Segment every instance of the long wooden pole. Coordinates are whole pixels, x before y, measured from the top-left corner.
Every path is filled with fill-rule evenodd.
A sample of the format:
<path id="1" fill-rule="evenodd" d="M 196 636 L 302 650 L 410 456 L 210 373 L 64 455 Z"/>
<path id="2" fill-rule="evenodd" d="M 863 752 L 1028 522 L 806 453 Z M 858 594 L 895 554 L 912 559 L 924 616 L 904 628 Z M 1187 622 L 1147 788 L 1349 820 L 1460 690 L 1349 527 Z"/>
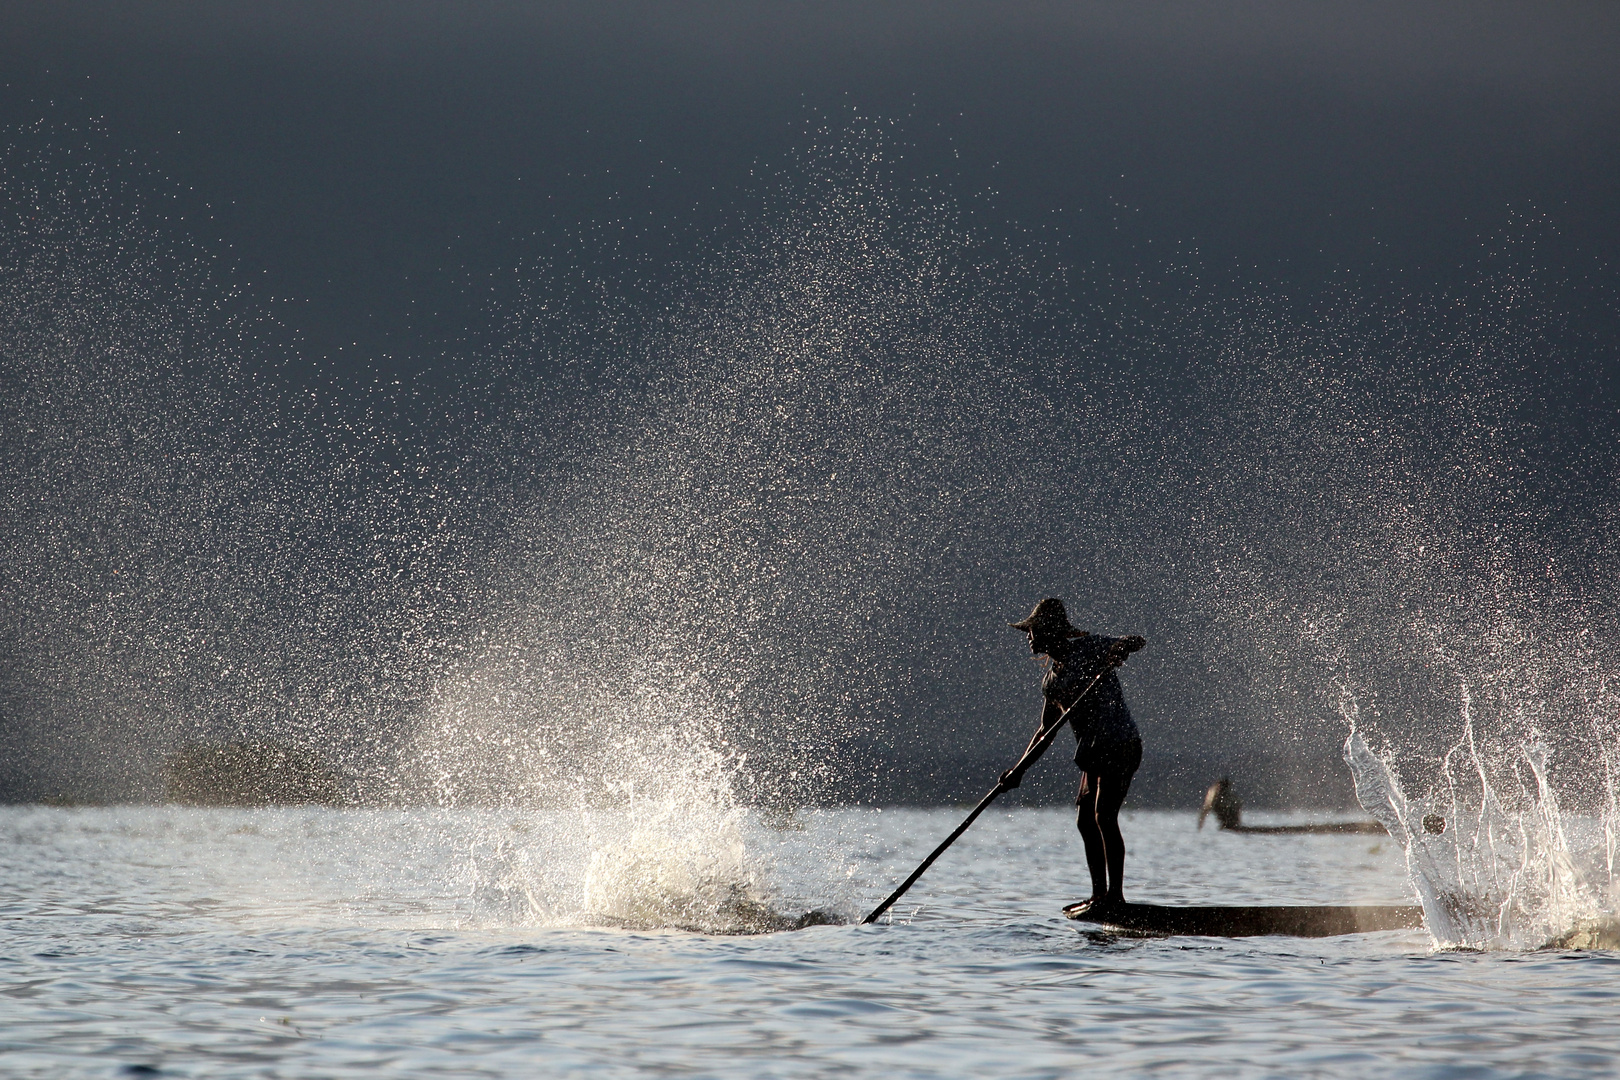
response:
<path id="1" fill-rule="evenodd" d="M 1007 788 L 999 781 L 973 809 L 962 823 L 940 844 L 934 849 L 897 889 L 863 920 L 863 924 L 873 923 L 892 907 L 929 868 L 973 823 L 982 812 Z M 1010 771 L 1021 770 L 1026 762 L 1038 758 L 1063 726 L 1068 714 L 1097 684 L 1110 668 L 1105 666 L 1092 680 L 1055 722 L 1043 730 Z"/>

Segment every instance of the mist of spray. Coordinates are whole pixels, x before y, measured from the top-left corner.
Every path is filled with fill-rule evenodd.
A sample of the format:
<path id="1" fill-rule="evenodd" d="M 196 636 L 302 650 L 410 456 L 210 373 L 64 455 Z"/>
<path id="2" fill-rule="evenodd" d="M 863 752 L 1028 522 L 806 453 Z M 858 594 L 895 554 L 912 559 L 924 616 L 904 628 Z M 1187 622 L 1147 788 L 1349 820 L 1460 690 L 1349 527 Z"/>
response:
<path id="1" fill-rule="evenodd" d="M 538 919 L 561 911 L 641 925 L 698 925 L 772 898 L 747 815 L 821 800 L 943 791 L 930 762 L 982 763 L 1027 734 L 1034 676 L 1006 622 L 1043 594 L 1063 595 L 1083 622 L 1151 639 L 1132 664 L 1131 700 L 1151 747 L 1337 744 L 1353 699 L 1359 736 L 1386 740 L 1388 778 L 1447 795 L 1486 843 L 1506 836 L 1503 784 L 1460 785 L 1459 731 L 1475 734 L 1468 760 L 1520 763 L 1527 808 L 1562 807 L 1543 851 L 1576 850 L 1566 811 L 1602 816 L 1617 713 L 1602 681 L 1614 667 L 1606 442 L 1534 407 L 1575 396 L 1557 372 L 1570 347 L 1536 303 L 1536 283 L 1487 265 L 1467 296 L 1372 295 L 1353 286 L 1297 301 L 1168 266 L 1135 276 L 1049 267 L 1037 242 L 1006 243 L 939 190 L 905 182 L 887 124 L 809 133 L 806 147 L 685 265 L 646 285 L 641 262 L 606 258 L 587 234 L 516 271 L 517 301 L 491 316 L 503 345 L 468 362 L 434 391 L 293 379 L 270 320 L 226 315 L 236 300 L 194 251 L 175 249 L 148 208 L 124 206 L 117 178 L 19 138 L 9 155 L 6 292 L 6 735 L 13 757 L 47 771 L 91 754 L 126 795 L 158 796 L 161 755 L 186 740 L 272 737 L 316 747 L 343 766 L 355 800 L 550 813 L 568 880 L 539 874 L 509 838 L 471 872 Z M 1586 868 L 1576 911 L 1603 910 L 1609 895 Z M 1468 684 L 1475 702 L 1461 721 L 1456 687 Z"/>

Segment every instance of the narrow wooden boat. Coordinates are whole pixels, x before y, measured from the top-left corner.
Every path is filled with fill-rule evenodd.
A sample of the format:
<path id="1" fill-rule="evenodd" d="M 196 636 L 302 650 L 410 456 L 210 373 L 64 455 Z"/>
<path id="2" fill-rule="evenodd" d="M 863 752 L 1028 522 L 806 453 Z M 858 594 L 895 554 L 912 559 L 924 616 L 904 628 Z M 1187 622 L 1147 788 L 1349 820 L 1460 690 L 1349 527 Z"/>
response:
<path id="1" fill-rule="evenodd" d="M 1214 815 L 1221 830 L 1245 834 L 1266 835 L 1386 835 L 1387 831 L 1380 823 L 1369 821 L 1358 821 L 1312 824 L 1268 826 L 1244 825 L 1242 819 L 1242 803 L 1238 800 L 1230 778 L 1223 778 L 1207 788 L 1198 819 L 1198 827 L 1201 831 L 1207 817 Z"/>
<path id="2" fill-rule="evenodd" d="M 1069 919 L 1142 934 L 1168 936 L 1242 937 L 1276 935 L 1306 937 L 1323 937 L 1357 933 L 1422 928 L 1423 922 L 1420 906 L 1169 906 L 1133 903 L 1096 907 L 1084 902 L 1067 906 L 1063 912 Z"/>

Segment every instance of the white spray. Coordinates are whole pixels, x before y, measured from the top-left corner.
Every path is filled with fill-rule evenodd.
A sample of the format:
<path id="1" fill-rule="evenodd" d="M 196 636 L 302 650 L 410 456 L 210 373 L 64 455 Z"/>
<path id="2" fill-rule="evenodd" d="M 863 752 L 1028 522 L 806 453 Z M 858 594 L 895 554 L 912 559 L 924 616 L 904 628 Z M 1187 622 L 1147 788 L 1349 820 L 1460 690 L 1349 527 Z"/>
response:
<path id="1" fill-rule="evenodd" d="M 1409 878 L 1423 907 L 1426 924 L 1437 945 L 1451 948 L 1518 949 L 1549 947 L 1620 947 L 1620 882 L 1615 878 L 1614 856 L 1619 822 L 1613 768 L 1605 767 L 1606 796 L 1597 814 L 1566 814 L 1549 777 L 1549 750 L 1538 737 L 1518 746 L 1481 746 L 1476 736 L 1470 698 L 1463 695 L 1461 736 L 1441 761 L 1437 780 L 1421 799 L 1406 795 L 1390 750 L 1375 754 L 1357 727 L 1353 704 L 1345 712 L 1353 727 L 1343 749 L 1361 805 L 1381 823 L 1405 851 Z M 1607 767 L 1609 751 L 1598 745 Z"/>

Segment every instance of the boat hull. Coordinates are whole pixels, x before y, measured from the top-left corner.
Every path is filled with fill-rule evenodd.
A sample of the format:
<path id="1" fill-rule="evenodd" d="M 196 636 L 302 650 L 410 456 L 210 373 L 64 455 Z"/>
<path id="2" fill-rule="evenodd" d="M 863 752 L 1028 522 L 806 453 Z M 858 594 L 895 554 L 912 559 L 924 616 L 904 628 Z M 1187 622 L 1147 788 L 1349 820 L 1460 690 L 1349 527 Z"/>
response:
<path id="1" fill-rule="evenodd" d="M 1108 906 L 1096 911 L 1084 904 L 1071 905 L 1063 910 L 1069 919 L 1126 931 L 1159 936 L 1243 937 L 1277 935 L 1304 937 L 1322 937 L 1378 931 L 1418 929 L 1423 926 L 1421 908 L 1414 906 L 1166 906 L 1132 903 Z"/>

